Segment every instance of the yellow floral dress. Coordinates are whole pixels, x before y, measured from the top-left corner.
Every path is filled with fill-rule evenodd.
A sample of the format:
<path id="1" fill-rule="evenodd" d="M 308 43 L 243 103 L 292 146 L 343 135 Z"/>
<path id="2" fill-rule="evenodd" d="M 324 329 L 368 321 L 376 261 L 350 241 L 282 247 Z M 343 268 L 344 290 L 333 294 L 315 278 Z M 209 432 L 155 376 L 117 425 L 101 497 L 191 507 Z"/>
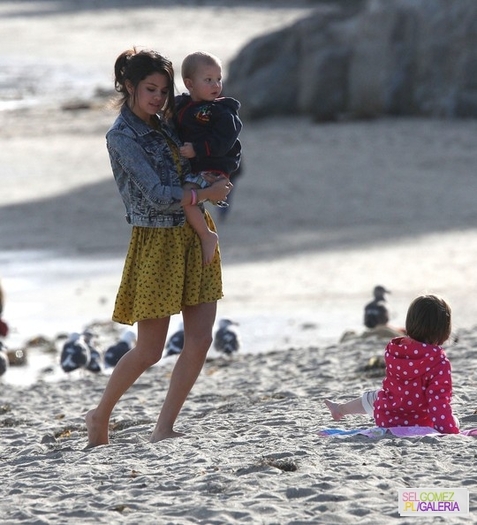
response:
<path id="1" fill-rule="evenodd" d="M 164 228 L 133 227 L 129 246 L 112 318 L 116 322 L 131 325 L 140 320 L 160 318 L 179 313 L 183 307 L 216 301 L 223 297 L 220 251 L 218 246 L 213 260 L 210 265 L 203 266 L 201 244 L 198 236 L 186 221 L 183 226 Z M 216 231 L 215 224 L 206 210 L 205 218 L 210 230 Z M 171 149 L 177 160 L 179 153 L 176 146 L 171 143 Z"/>

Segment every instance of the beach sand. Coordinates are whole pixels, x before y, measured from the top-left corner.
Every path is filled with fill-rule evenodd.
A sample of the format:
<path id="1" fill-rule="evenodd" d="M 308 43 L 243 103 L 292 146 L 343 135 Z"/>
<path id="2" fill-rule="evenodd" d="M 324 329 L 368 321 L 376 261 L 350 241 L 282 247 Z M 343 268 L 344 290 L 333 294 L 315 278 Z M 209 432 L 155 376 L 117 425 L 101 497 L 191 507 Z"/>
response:
<path id="1" fill-rule="evenodd" d="M 188 437 L 150 444 L 148 440 L 165 393 L 174 358 L 166 359 L 143 375 L 121 400 L 112 420 L 111 445 L 85 450 L 86 432 L 82 415 L 96 402 L 108 378 L 104 376 L 79 376 L 57 383 L 38 382 L 27 390 L 15 386 L 4 390 L 1 409 L 2 440 L 0 447 L 4 480 L 0 489 L 0 513 L 3 523 L 32 523 L 231 524 L 239 523 L 288 524 L 398 524 L 475 523 L 475 438 L 459 436 L 372 439 L 361 435 L 342 439 L 318 437 L 318 431 L 326 427 L 355 428 L 373 426 L 370 418 L 360 416 L 335 424 L 321 401 L 326 397 L 343 400 L 379 384 L 379 375 L 373 377 L 361 370 L 371 357 L 382 352 L 382 341 L 370 340 L 318 347 L 290 347 L 270 353 L 238 355 L 231 361 L 220 359 L 208 361 L 175 426 Z M 398 488 L 465 488 L 469 490 L 471 516 L 406 518 L 397 515 Z M 477 427 L 475 392 L 477 376 L 474 355 L 476 332 L 463 333 L 458 343 L 447 349 L 453 363 L 455 387 L 454 406 L 463 428 Z"/>
<path id="2" fill-rule="evenodd" d="M 173 358 L 151 369 L 129 390 L 114 412 L 111 445 L 86 451 L 85 412 L 98 401 L 108 375 L 61 374 L 55 353 L 48 355 L 48 372 L 32 383 L 32 373 L 11 368 L 2 379 L 0 419 L 4 482 L 0 489 L 0 517 L 5 524 L 95 523 L 174 524 L 264 523 L 269 524 L 331 523 L 412 524 L 417 519 L 397 516 L 397 490 L 408 487 L 469 488 L 471 517 L 418 518 L 420 523 L 476 523 L 473 437 L 451 436 L 414 439 L 352 437 L 342 440 L 317 436 L 320 428 L 372 426 L 365 416 L 334 423 L 323 405 L 323 398 L 346 399 L 378 386 L 382 377 L 361 371 L 371 357 L 382 354 L 386 341 L 373 339 L 337 343 L 345 330 L 361 332 L 363 308 L 377 283 L 393 290 L 389 298 L 392 325 L 403 326 L 408 303 L 419 293 L 439 293 L 451 303 L 458 342 L 446 348 L 454 369 L 455 409 L 464 429 L 477 426 L 475 345 L 477 233 L 475 211 L 477 151 L 475 147 L 476 120 L 385 119 L 317 125 L 305 117 L 283 117 L 243 123 L 244 173 L 237 183 L 230 215 L 218 224 L 224 268 L 225 297 L 219 304 L 219 316 L 239 320 L 243 347 L 231 362 L 218 358 L 208 361 L 177 422 L 188 437 L 153 445 L 147 442 L 166 391 Z M 177 65 L 187 52 L 203 47 L 229 61 L 249 38 L 289 22 L 308 11 L 307 3 L 281 2 L 277 9 L 258 2 L 231 6 L 226 2 L 172 5 L 154 9 L 145 2 L 126 14 L 120 2 L 101 2 L 103 8 L 75 9 L 73 3 L 0 2 L 2 62 L 13 84 L 0 131 L 0 160 L 3 174 L 0 196 L 0 277 L 6 293 L 5 319 L 12 329 L 4 344 L 17 349 L 39 334 L 52 339 L 58 334 L 77 330 L 97 320 L 100 335 L 110 334 L 109 320 L 130 232 L 110 170 L 103 137 L 116 114 L 95 91 L 110 91 L 112 63 L 120 51 L 135 44 L 161 49 Z M 31 100 L 23 79 L 32 75 Z M 180 21 L 188 27 L 187 38 L 176 29 Z M 80 97 L 75 89 L 78 77 L 85 85 Z"/>

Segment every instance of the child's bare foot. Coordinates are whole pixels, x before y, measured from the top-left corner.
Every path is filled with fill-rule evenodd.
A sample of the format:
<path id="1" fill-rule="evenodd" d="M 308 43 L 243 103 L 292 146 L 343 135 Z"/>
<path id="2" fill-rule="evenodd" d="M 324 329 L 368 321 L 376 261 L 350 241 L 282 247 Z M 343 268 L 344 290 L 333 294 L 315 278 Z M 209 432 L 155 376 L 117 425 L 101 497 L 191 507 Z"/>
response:
<path id="1" fill-rule="evenodd" d="M 325 398 L 324 402 L 330 411 L 332 418 L 337 421 L 341 420 L 344 416 L 344 415 L 340 410 L 340 405 Z"/>
<path id="2" fill-rule="evenodd" d="M 211 263 L 215 255 L 216 249 L 218 242 L 218 234 L 212 231 L 208 231 L 207 234 L 201 237 L 201 242 L 203 262 L 204 265 L 207 265 Z"/>
<path id="3" fill-rule="evenodd" d="M 96 409 L 93 409 L 88 412 L 85 417 L 85 420 L 88 433 L 88 443 L 87 448 L 92 448 L 101 445 L 109 444 L 108 427 L 107 423 L 104 428 L 97 420 L 95 416 Z"/>
<path id="4" fill-rule="evenodd" d="M 153 443 L 161 441 L 165 439 L 173 438 L 177 438 L 185 436 L 185 434 L 180 432 L 177 432 L 173 430 L 163 432 L 156 429 L 155 429 L 152 435 L 151 434 L 150 442 Z"/>

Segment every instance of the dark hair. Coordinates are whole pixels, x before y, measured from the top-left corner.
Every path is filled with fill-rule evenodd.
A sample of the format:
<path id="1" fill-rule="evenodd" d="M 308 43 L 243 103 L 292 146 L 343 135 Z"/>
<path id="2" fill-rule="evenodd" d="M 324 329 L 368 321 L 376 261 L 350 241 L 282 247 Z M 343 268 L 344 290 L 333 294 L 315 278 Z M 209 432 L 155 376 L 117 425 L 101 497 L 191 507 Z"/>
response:
<path id="1" fill-rule="evenodd" d="M 406 329 L 407 335 L 413 339 L 424 343 L 440 345 L 444 343 L 449 337 L 451 332 L 451 310 L 448 304 L 441 298 L 431 295 L 424 295 L 416 298 L 409 307 L 406 318 Z"/>
<path id="2" fill-rule="evenodd" d="M 172 62 L 157 52 L 150 50 L 144 50 L 138 51 L 134 48 L 120 54 L 116 60 L 114 68 L 115 78 L 115 88 L 118 93 L 123 94 L 119 103 L 123 106 L 129 99 L 130 95 L 127 90 L 126 85 L 126 81 L 130 82 L 135 89 L 140 82 L 153 73 L 159 73 L 166 76 L 168 80 L 168 88 L 169 92 L 164 111 L 165 118 L 169 118 L 172 114 L 174 109 L 174 74 Z"/>

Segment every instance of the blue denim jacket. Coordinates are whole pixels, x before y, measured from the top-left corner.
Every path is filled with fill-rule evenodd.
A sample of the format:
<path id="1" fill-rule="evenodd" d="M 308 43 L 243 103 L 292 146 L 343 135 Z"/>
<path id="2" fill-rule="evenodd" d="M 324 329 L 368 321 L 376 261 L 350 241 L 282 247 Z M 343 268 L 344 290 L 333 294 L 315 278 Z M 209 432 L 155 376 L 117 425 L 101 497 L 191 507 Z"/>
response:
<path id="1" fill-rule="evenodd" d="M 116 120 L 106 134 L 106 140 L 113 174 L 126 209 L 126 219 L 132 226 L 153 227 L 171 227 L 184 225 L 185 217 L 180 202 L 183 196 L 180 179 L 175 162 L 165 136 L 180 147 L 180 143 L 172 128 L 162 121 L 162 133 L 151 128 L 124 105 Z M 188 160 L 181 158 L 182 174 L 187 175 L 190 170 Z"/>

